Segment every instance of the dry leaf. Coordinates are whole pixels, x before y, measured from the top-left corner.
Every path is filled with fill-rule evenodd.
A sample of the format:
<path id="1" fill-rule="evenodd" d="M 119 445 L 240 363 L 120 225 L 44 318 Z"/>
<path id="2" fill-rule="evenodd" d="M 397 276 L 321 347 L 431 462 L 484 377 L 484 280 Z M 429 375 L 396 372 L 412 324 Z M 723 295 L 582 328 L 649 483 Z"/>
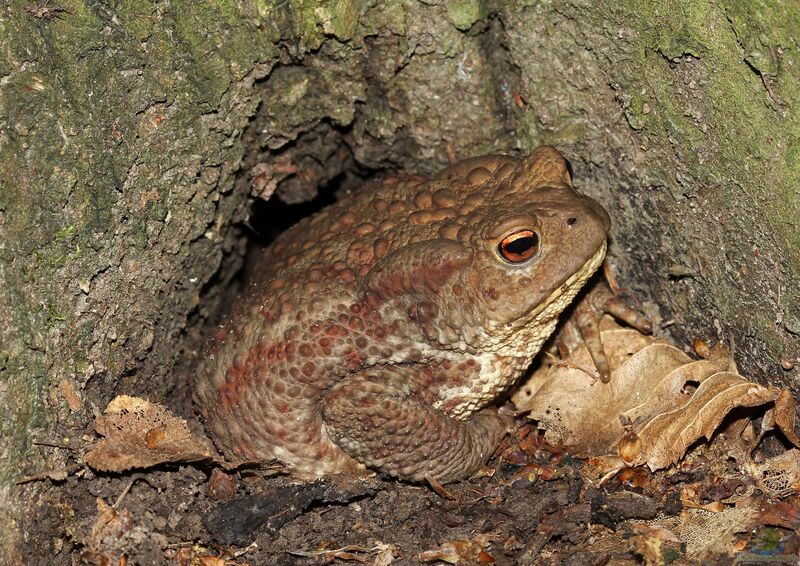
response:
<path id="1" fill-rule="evenodd" d="M 762 426 L 762 433 L 770 429 L 777 427 L 795 447 L 800 447 L 800 437 L 795 429 L 796 411 L 796 401 L 789 391 L 785 390 L 781 390 L 773 408 L 768 411 L 764 419 L 765 423 Z"/>
<path id="2" fill-rule="evenodd" d="M 768 495 L 772 497 L 783 497 L 800 491 L 800 450 L 791 449 L 762 463 L 749 462 L 745 463 L 745 469 L 756 481 L 759 487 Z"/>
<path id="3" fill-rule="evenodd" d="M 656 538 L 665 542 L 679 543 L 680 539 L 670 530 L 657 525 L 655 525 L 644 523 L 632 523 L 631 526 L 634 531 L 642 535 L 652 538 Z"/>
<path id="4" fill-rule="evenodd" d="M 670 517 L 645 523 L 650 528 L 663 529 L 677 536 L 680 541 L 686 544 L 686 556 L 698 562 L 706 558 L 725 556 L 735 549 L 733 545 L 735 534 L 749 531 L 758 522 L 759 510 L 752 505 L 744 505 L 739 507 L 726 508 L 720 512 L 711 512 L 699 509 L 688 509 L 683 511 L 680 516 Z"/>
<path id="5" fill-rule="evenodd" d="M 118 396 L 105 408 L 104 415 L 96 418 L 95 429 L 104 439 L 95 444 L 86 455 L 86 461 L 92 468 L 103 471 L 125 471 L 134 468 L 145 468 L 168 462 L 191 462 L 205 460 L 215 460 L 215 456 L 209 448 L 196 440 L 190 432 L 185 420 L 175 417 L 163 406 L 130 396 Z"/>
<path id="6" fill-rule="evenodd" d="M 126 509 L 117 510 L 113 507 L 106 504 L 102 498 L 96 498 L 98 516 L 93 526 L 90 540 L 94 548 L 98 548 L 102 546 L 102 541 L 107 538 L 119 539 L 132 529 L 133 520 L 130 512 Z"/>
<path id="7" fill-rule="evenodd" d="M 672 544 L 674 549 L 680 543 L 685 545 L 682 558 L 679 558 L 671 564 L 717 564 L 734 563 L 730 557 L 737 551 L 736 533 L 748 533 L 755 525 L 762 524 L 758 501 L 751 500 L 745 505 L 730 507 L 715 513 L 697 509 L 686 509 L 678 516 L 668 516 L 646 521 L 631 521 L 626 523 L 637 536 L 632 537 L 626 534 L 629 529 L 619 529 L 615 532 L 606 531 L 597 532 L 591 546 L 593 552 L 619 553 L 628 544 L 642 552 L 641 539 L 645 537 L 662 541 L 662 549 Z M 662 560 L 656 564 L 665 564 Z"/>
<path id="8" fill-rule="evenodd" d="M 726 555 L 731 548 L 731 544 L 736 533 L 748 531 L 754 524 L 757 519 L 758 511 L 751 507 L 727 508 L 718 514 L 702 510 L 687 510 L 682 515 L 680 527 L 678 534 L 679 538 L 687 543 L 687 556 L 698 559 L 708 556 L 721 555 Z"/>
<path id="9" fill-rule="evenodd" d="M 289 553 L 299 556 L 313 558 L 317 561 L 324 563 L 328 563 L 337 560 L 365 563 L 374 555 L 373 566 L 386 566 L 392 562 L 395 558 L 393 552 L 397 550 L 393 545 L 380 542 L 377 542 L 375 547 L 367 548 L 355 545 L 349 545 L 339 548 L 330 549 L 327 544 L 320 548 L 310 551 L 296 550 Z"/>
<path id="10" fill-rule="evenodd" d="M 758 520 L 760 524 L 772 525 L 794 530 L 800 530 L 800 506 L 797 501 L 781 501 L 777 502 L 766 502 L 758 516 Z"/>
<path id="11" fill-rule="evenodd" d="M 395 553 L 398 549 L 395 545 L 379 542 L 376 546 L 374 550 L 377 550 L 377 554 L 371 566 L 388 566 L 396 559 Z"/>
<path id="12" fill-rule="evenodd" d="M 632 329 L 625 329 L 605 323 L 601 338 L 612 369 L 611 381 L 607 384 L 593 381 L 580 367 L 593 364 L 585 346 L 576 349 L 565 362 L 541 367 L 512 398 L 518 410 L 529 414 L 545 432 L 545 440 L 552 444 L 568 447 L 578 458 L 617 453 L 628 466 L 647 465 L 653 471 L 677 462 L 691 445 L 702 437 L 710 439 L 728 413 L 736 407 L 752 407 L 775 403 L 765 416 L 763 430 L 777 426 L 792 443 L 800 442 L 794 425 L 795 409 L 794 400 L 787 390 L 755 384 L 738 374 L 726 348 L 709 349 L 708 359 L 694 360 L 676 347 L 645 336 Z M 738 423 L 732 433 L 738 435 L 733 451 L 740 457 L 755 445 L 745 448 L 745 441 L 753 436 L 742 423 Z M 612 475 L 620 465 L 618 461 L 608 461 L 604 467 Z"/>
<path id="13" fill-rule="evenodd" d="M 495 561 L 493 557 L 484 550 L 495 537 L 491 534 L 476 534 L 472 540 L 454 540 L 445 542 L 436 549 L 421 552 L 418 556 L 419 561 L 424 563 L 440 561 L 452 564 L 491 564 Z"/>
<path id="14" fill-rule="evenodd" d="M 654 342 L 653 338 L 642 334 L 635 330 L 616 327 L 601 332 L 604 348 L 611 367 L 615 368 L 622 364 L 628 357 Z M 533 374 L 529 379 L 512 397 L 512 401 L 520 412 L 530 410 L 530 403 L 538 393 L 539 388 L 550 380 L 549 370 L 561 369 L 560 370 L 570 369 L 569 373 L 561 371 L 571 377 L 572 387 L 582 390 L 591 386 L 592 380 L 588 374 L 579 368 L 556 364 L 554 366 L 548 365 Z M 569 359 L 570 363 L 579 363 L 584 367 L 594 367 L 587 350 L 580 348 Z"/>
<path id="15" fill-rule="evenodd" d="M 86 547 L 80 555 L 82 563 L 93 564 L 127 564 L 127 556 L 122 549 L 124 542 L 129 536 L 133 528 L 133 519 L 131 513 L 126 509 L 118 510 L 108 504 L 101 498 L 97 498 L 97 515 L 90 534 L 86 542 Z"/>
<path id="16" fill-rule="evenodd" d="M 687 403 L 678 409 L 660 414 L 654 418 L 636 433 L 638 448 L 622 456 L 628 465 L 638 465 L 647 464 L 651 470 L 661 469 L 677 462 L 683 455 L 690 445 L 701 437 L 710 438 L 728 412 L 736 407 L 750 407 L 763 405 L 776 400 L 780 392 L 778 388 L 761 386 L 748 381 L 738 374 L 724 372 L 715 374 L 703 381 Z M 625 447 L 620 445 L 620 455 Z"/>
<path id="17" fill-rule="evenodd" d="M 673 346 L 656 342 L 632 329 L 604 330 L 601 335 L 606 353 L 613 371 L 610 383 L 593 382 L 582 370 L 555 365 L 539 369 L 512 399 L 520 411 L 530 410 L 529 417 L 538 421 L 540 428 L 545 429 L 545 441 L 555 445 L 568 446 L 574 455 L 582 457 L 606 453 L 625 432 L 620 416 L 626 417 L 631 421 L 646 419 L 656 414 L 660 402 L 680 402 L 687 397 L 681 390 L 689 379 L 699 380 L 707 373 L 718 371 L 718 365 L 705 360 L 693 363 L 701 365 L 680 369 L 693 361 L 686 354 Z M 570 361 L 585 365 L 593 364 L 588 352 L 583 346 L 571 356 Z"/>

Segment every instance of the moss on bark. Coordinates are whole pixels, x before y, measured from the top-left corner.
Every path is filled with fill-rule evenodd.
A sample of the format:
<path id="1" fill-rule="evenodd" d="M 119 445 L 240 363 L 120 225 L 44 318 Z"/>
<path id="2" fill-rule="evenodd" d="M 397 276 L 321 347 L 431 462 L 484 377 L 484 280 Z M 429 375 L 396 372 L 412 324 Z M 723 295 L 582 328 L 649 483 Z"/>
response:
<path id="1" fill-rule="evenodd" d="M 118 390 L 164 396 L 176 385 L 175 367 L 183 349 L 197 348 L 198 328 L 215 313 L 243 253 L 240 226 L 249 216 L 249 198 L 277 193 L 286 202 L 308 200 L 329 181 L 387 170 L 433 171 L 447 162 L 450 152 L 461 158 L 492 151 L 523 152 L 544 141 L 558 146 L 572 159 L 579 187 L 604 201 L 615 220 L 612 256 L 625 281 L 654 301 L 678 338 L 702 335 L 732 343 L 745 372 L 797 388 L 798 372 L 780 370 L 779 360 L 800 358 L 800 125 L 799 14 L 789 3 L 693 0 L 605 3 L 572 0 L 420 3 L 346 0 L 250 1 L 95 2 L 63 0 L 57 18 L 40 18 L 26 10 L 31 0 L 11 0 L 0 8 L 0 384 L 0 509 L 5 509 L 5 537 L 10 542 L 25 508 L 10 502 L 24 492 L 11 485 L 18 476 L 66 466 L 73 453 L 32 446 L 32 440 L 78 439 L 94 411 Z M 83 406 L 70 409 L 63 391 L 77 390 Z"/>

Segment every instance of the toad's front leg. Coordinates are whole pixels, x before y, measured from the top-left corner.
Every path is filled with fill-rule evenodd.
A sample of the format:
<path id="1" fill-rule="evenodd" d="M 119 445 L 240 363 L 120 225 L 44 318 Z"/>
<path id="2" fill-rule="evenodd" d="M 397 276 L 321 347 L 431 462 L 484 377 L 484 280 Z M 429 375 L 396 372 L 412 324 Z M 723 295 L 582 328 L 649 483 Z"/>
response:
<path id="1" fill-rule="evenodd" d="M 322 415 L 328 435 L 347 453 L 364 464 L 392 476 L 415 481 L 424 481 L 427 477 L 443 483 L 465 478 L 479 469 L 494 451 L 507 430 L 510 419 L 500 415 L 493 409 L 483 410 L 460 422 L 426 402 L 423 388 L 419 385 L 424 367 L 421 363 L 397 366 L 378 366 L 366 369 L 345 379 L 332 388 L 323 399 Z"/>
<path id="2" fill-rule="evenodd" d="M 608 314 L 645 334 L 652 333 L 652 323 L 644 314 L 619 297 L 603 282 L 599 281 L 582 295 L 574 305 L 572 316 L 566 320 L 557 338 L 559 348 L 565 351 L 564 357 L 581 343 L 585 344 L 596 367 L 600 380 L 604 383 L 610 382 L 611 368 L 600 338 L 600 320 L 604 314 Z"/>

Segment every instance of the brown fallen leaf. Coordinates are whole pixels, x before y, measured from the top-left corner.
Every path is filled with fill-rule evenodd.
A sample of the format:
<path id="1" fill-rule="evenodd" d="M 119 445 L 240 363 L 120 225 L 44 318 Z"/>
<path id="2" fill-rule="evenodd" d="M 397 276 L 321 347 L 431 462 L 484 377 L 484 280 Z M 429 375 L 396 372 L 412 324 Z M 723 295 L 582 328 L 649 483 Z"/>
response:
<path id="1" fill-rule="evenodd" d="M 603 330 L 601 336 L 613 372 L 610 384 L 594 383 L 579 369 L 555 365 L 539 369 L 512 399 L 520 412 L 530 411 L 529 418 L 539 421 L 539 427 L 545 430 L 545 440 L 551 444 L 569 447 L 571 453 L 579 458 L 607 453 L 625 432 L 623 421 L 633 422 L 650 418 L 658 413 L 659 404 L 668 402 L 670 406 L 687 398 L 682 388 L 689 379 L 702 379 L 704 375 L 719 371 L 718 365 L 704 360 L 693 363 L 701 365 L 680 369 L 693 362 L 685 353 L 670 345 L 657 342 L 632 329 Z M 574 351 L 570 361 L 591 365 L 591 359 L 586 347 Z M 526 389 L 533 390 L 528 395 Z"/>
<path id="2" fill-rule="evenodd" d="M 772 525 L 794 530 L 800 530 L 800 506 L 797 501 L 765 501 L 758 516 L 758 520 L 760 524 Z"/>
<path id="3" fill-rule="evenodd" d="M 127 396 L 118 396 L 108 404 L 102 416 L 97 417 L 95 421 L 95 431 L 105 438 L 96 443 L 87 453 L 85 458 L 88 465 L 96 470 L 121 472 L 135 468 L 145 468 L 168 462 L 192 462 L 206 460 L 217 461 L 211 449 L 194 438 L 189 430 L 185 420 L 173 416 L 165 407 L 139 398 Z"/>
<path id="4" fill-rule="evenodd" d="M 655 538 L 665 542 L 679 543 L 680 539 L 671 531 L 661 526 L 644 523 L 632 523 L 631 526 L 634 532 L 648 537 Z"/>
<path id="5" fill-rule="evenodd" d="M 377 552 L 371 566 L 389 566 L 396 558 L 396 553 L 398 553 L 398 547 L 394 545 L 385 543 L 377 543 L 375 549 Z"/>
<path id="6" fill-rule="evenodd" d="M 779 394 L 772 409 L 768 410 L 764 418 L 764 423 L 762 423 L 762 434 L 771 429 L 778 428 L 794 446 L 800 447 L 800 436 L 795 429 L 796 409 L 796 401 L 788 390 L 782 389 Z"/>
<path id="7" fill-rule="evenodd" d="M 318 562 L 325 563 L 329 563 L 338 560 L 362 563 L 367 563 L 371 557 L 373 566 L 387 566 L 394 561 L 397 550 L 396 546 L 378 541 L 374 547 L 368 548 L 356 545 L 349 545 L 339 548 L 330 548 L 331 545 L 326 543 L 319 548 L 309 551 L 299 550 L 289 551 L 293 555 L 311 558 Z"/>
<path id="8" fill-rule="evenodd" d="M 119 565 L 126 564 L 128 559 L 123 549 L 127 540 L 134 528 L 134 523 L 132 515 L 127 509 L 118 509 L 109 505 L 101 498 L 96 498 L 97 516 L 88 537 L 81 541 L 85 544 L 85 548 L 80 554 L 81 562 L 87 564 Z"/>
<path id="9" fill-rule="evenodd" d="M 626 463 L 633 466 L 647 464 L 652 471 L 666 467 L 678 461 L 692 443 L 702 437 L 709 440 L 726 415 L 735 407 L 750 407 L 764 405 L 774 401 L 779 397 L 780 389 L 773 387 L 765 387 L 748 381 L 738 374 L 722 372 L 711 376 L 701 384 L 688 401 L 678 409 L 657 415 L 636 433 L 637 449 L 624 452 L 631 444 L 619 445 L 619 451 Z"/>
<path id="10" fill-rule="evenodd" d="M 418 555 L 418 560 L 424 563 L 441 561 L 451 564 L 493 564 L 496 560 L 484 550 L 495 538 L 494 534 L 487 533 L 482 534 L 476 534 L 471 540 L 454 540 L 448 541 L 442 544 L 436 549 L 420 552 Z"/>
<path id="11" fill-rule="evenodd" d="M 600 334 L 612 371 L 610 384 L 595 382 L 578 367 L 593 363 L 585 346 L 577 348 L 564 363 L 558 362 L 538 369 L 512 398 L 519 412 L 529 412 L 529 418 L 537 421 L 547 443 L 568 447 L 572 454 L 579 457 L 611 455 L 600 467 L 610 476 L 622 467 L 614 458 L 615 451 L 627 466 L 646 465 L 654 471 L 678 462 L 693 443 L 704 436 L 709 441 L 730 410 L 739 407 L 773 406 L 766 411 L 761 434 L 772 428 L 778 427 L 787 439 L 796 445 L 800 442 L 795 426 L 795 401 L 789 392 L 776 387 L 756 384 L 739 375 L 727 349 L 718 347 L 706 351 L 707 359 L 694 360 L 674 346 L 606 322 Z M 756 444 L 745 445 L 754 438 L 745 423 L 737 422 L 732 432 L 737 438 L 733 452 L 739 457 L 746 457 Z"/>
<path id="12" fill-rule="evenodd" d="M 604 551 L 617 553 L 628 545 L 645 559 L 644 564 L 713 564 L 740 563 L 731 559 L 733 554 L 742 550 L 742 542 L 736 533 L 748 533 L 757 525 L 763 524 L 760 501 L 750 500 L 734 507 L 727 507 L 718 513 L 700 509 L 685 509 L 678 515 L 662 515 L 647 521 L 630 521 L 625 524 L 630 528 L 619 529 L 615 532 L 605 530 L 596 532 L 593 538 L 592 552 Z M 650 549 L 657 551 L 659 547 L 653 544 L 654 539 L 661 541 L 661 549 L 671 548 L 672 560 L 658 560 L 658 553 L 649 557 L 651 561 L 647 562 L 648 549 L 641 544 L 648 541 Z M 630 537 L 630 531 L 636 534 Z"/>
<path id="13" fill-rule="evenodd" d="M 79 412 L 82 408 L 82 401 L 80 395 L 76 392 L 71 380 L 64 378 L 63 377 L 59 383 L 59 391 L 67 403 L 72 413 Z"/>

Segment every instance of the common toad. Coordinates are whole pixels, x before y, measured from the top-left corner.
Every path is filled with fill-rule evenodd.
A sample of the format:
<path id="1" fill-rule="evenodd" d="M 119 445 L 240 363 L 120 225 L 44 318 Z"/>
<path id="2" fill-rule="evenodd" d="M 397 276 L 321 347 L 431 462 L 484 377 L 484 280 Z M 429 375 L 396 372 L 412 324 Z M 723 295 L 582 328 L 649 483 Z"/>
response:
<path id="1" fill-rule="evenodd" d="M 196 375 L 195 398 L 207 428 L 219 449 L 233 462 L 278 460 L 301 479 L 374 468 L 391 476 L 418 481 L 428 477 L 443 483 L 466 477 L 483 465 L 506 432 L 509 418 L 486 406 L 526 370 L 565 308 L 603 260 L 610 220 L 599 203 L 574 191 L 565 160 L 556 149 L 544 145 L 522 160 L 495 154 L 454 163 L 434 178 L 394 177 L 370 183 L 284 232 L 262 255 L 259 272 L 244 301 L 215 336 Z"/>

